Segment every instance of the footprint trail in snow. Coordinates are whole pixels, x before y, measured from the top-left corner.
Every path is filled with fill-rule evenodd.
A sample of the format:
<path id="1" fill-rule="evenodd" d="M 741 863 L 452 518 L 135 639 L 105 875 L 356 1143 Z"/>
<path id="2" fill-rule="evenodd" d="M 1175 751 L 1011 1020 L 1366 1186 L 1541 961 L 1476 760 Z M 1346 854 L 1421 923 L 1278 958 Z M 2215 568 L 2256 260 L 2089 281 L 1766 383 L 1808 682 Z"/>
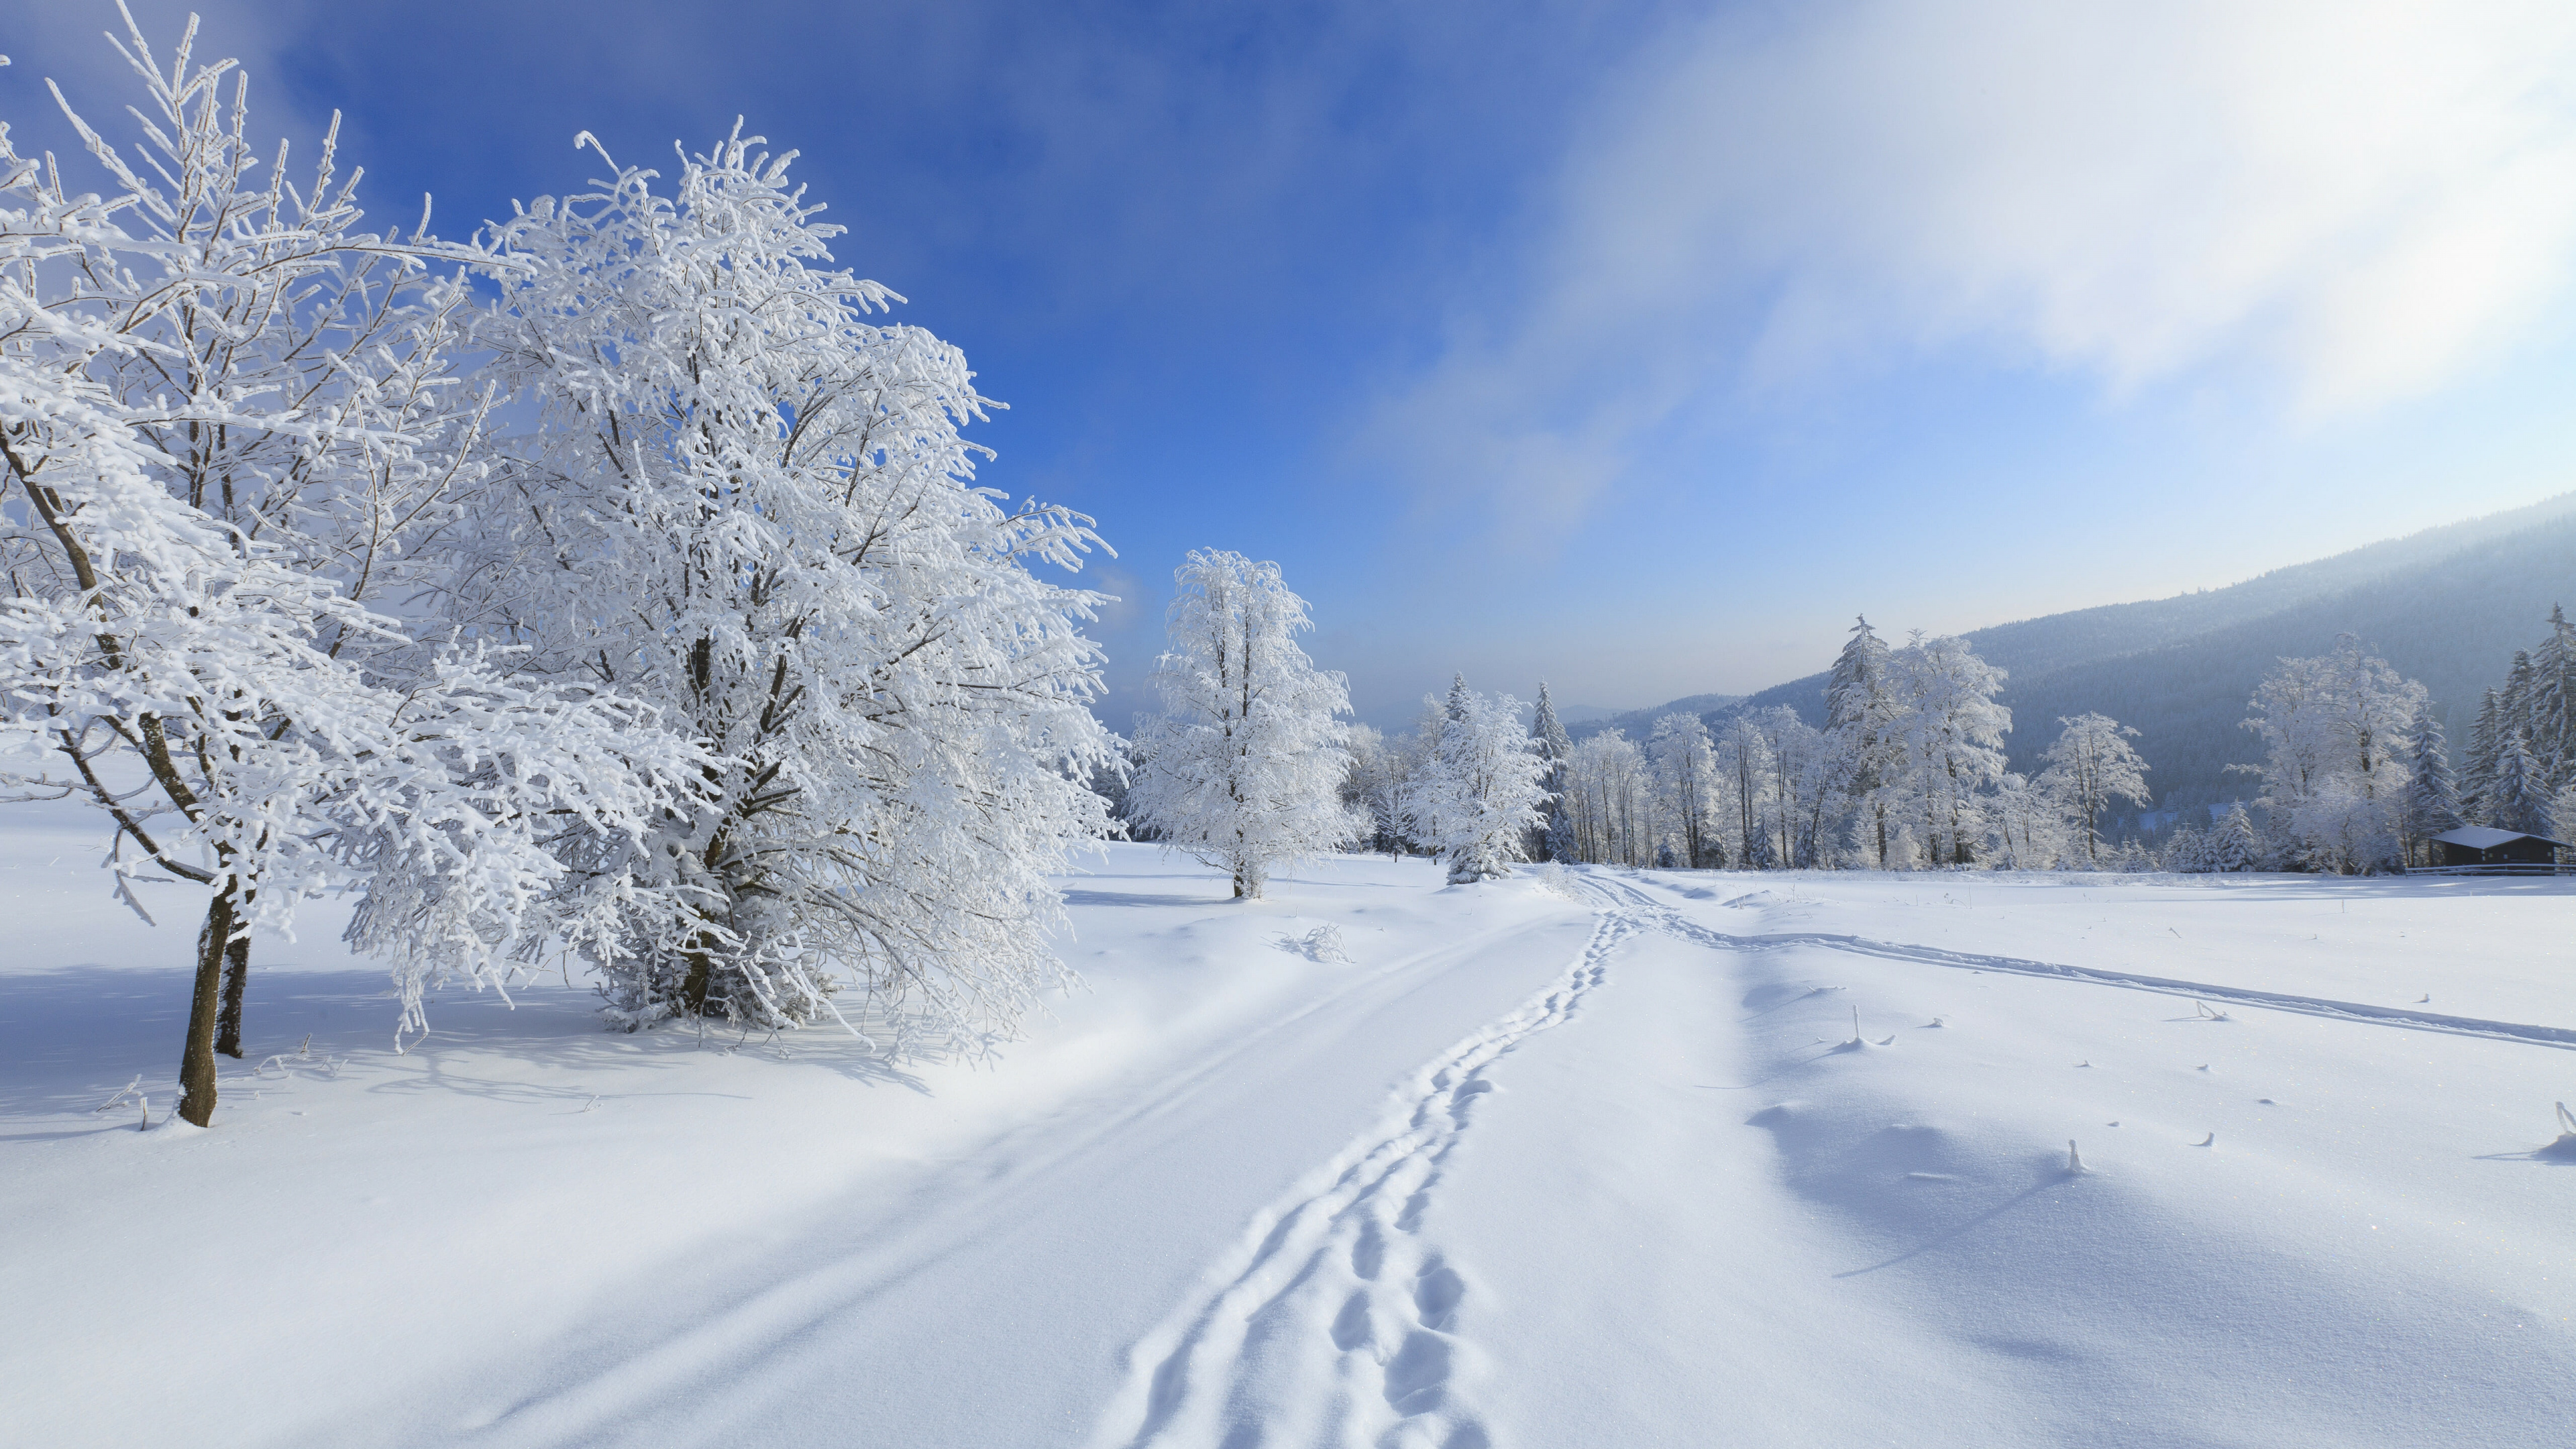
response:
<path id="1" fill-rule="evenodd" d="M 1667 924 L 1658 910 L 1604 909 L 1582 954 L 1559 981 L 1420 1069 L 1397 1093 L 1379 1122 L 1254 1218 L 1243 1237 L 1181 1306 L 1134 1347 L 1129 1378 L 1092 1437 L 1093 1449 L 1233 1449 L 1249 1445 L 1383 1446 L 1388 1449 L 1487 1449 L 1491 1437 L 1455 1383 L 1472 1352 L 1459 1327 L 1470 1284 L 1421 1230 L 1448 1155 L 1471 1123 L 1478 1098 L 1495 1089 L 1487 1071 L 1524 1039 L 1570 1019 L 1585 996 L 1604 983 L 1612 951 L 1637 932 Z"/>

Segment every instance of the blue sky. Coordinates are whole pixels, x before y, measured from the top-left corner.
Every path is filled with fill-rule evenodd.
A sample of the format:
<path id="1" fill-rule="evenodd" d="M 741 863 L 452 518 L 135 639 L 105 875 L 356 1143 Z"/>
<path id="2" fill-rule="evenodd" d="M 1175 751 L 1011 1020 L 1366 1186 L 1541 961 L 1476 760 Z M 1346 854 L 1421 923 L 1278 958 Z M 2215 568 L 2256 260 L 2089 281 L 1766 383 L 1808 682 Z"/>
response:
<path id="1" fill-rule="evenodd" d="M 1769 684 L 1822 665 L 1855 610 L 1890 628 L 1947 630 L 2201 586 L 2576 488 L 2568 264 L 2576 255 L 2576 17 L 2552 5 L 1901 3 L 1180 5 L 370 3 L 205 3 L 204 51 L 245 60 L 262 128 L 307 142 L 335 106 L 376 217 L 406 220 L 429 190 L 446 234 L 595 174 L 570 139 L 588 128 L 625 161 L 706 144 L 740 116 L 784 148 L 845 235 L 838 257 L 911 298 L 900 314 L 961 344 L 1006 412 L 986 428 L 989 485 L 1084 508 L 1118 550 L 1097 581 L 1130 599 L 1104 623 L 1123 728 L 1156 643 L 1171 568 L 1191 546 L 1274 557 L 1316 608 L 1315 656 L 1350 673 L 1363 716 L 1389 721 L 1460 667 L 1480 686 L 1620 707 Z M 51 74 L 103 125 L 127 99 L 91 0 L 2 0 L 0 97 L 22 147 L 63 142 L 40 82 Z M 189 6 L 136 5 L 157 43 Z"/>

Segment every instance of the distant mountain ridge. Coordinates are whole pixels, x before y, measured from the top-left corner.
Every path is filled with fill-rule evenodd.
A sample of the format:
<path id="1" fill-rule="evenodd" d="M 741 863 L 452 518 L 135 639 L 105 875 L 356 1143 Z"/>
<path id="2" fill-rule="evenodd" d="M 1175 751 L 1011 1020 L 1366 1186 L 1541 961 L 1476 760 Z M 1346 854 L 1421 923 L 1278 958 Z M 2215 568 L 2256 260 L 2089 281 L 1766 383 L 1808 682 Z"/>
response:
<path id="1" fill-rule="evenodd" d="M 2007 744 L 2013 768 L 2029 772 L 2057 733 L 2056 719 L 2094 709 L 2141 730 L 2138 743 L 2160 806 L 2211 802 L 2251 795 L 2250 780 L 2225 768 L 2260 758 L 2253 734 L 2241 728 L 2253 689 L 2278 658 L 2322 654 L 2342 632 L 2354 633 L 2403 673 L 2426 684 L 2458 750 L 2483 690 L 2499 682 L 2515 650 L 2537 644 L 2553 603 L 2576 607 L 2576 492 L 2528 507 L 2435 528 L 2268 573 L 2235 585 L 2152 601 L 2103 606 L 1988 627 L 1964 635 L 1979 655 L 2009 672 L 2001 702 L 2012 709 L 2016 727 Z M 1823 723 L 1825 671 L 1711 706 L 1702 695 L 1569 728 L 1577 737 L 1614 727 L 1638 735 L 1676 708 L 1699 714 L 1715 727 L 1741 711 L 1786 704 L 1812 723 Z M 1892 643 L 1904 632 L 1880 620 Z"/>
<path id="2" fill-rule="evenodd" d="M 1621 730 L 1633 738 L 1642 739 L 1650 732 L 1655 721 L 1673 712 L 1693 713 L 1706 718 L 1719 716 L 1746 701 L 1748 697 L 1741 695 L 1701 694 L 1682 698 L 1654 707 L 1614 713 L 1603 711 L 1578 719 L 1569 711 L 1560 711 L 1560 717 L 1571 737 L 1580 738 L 1612 729 Z"/>

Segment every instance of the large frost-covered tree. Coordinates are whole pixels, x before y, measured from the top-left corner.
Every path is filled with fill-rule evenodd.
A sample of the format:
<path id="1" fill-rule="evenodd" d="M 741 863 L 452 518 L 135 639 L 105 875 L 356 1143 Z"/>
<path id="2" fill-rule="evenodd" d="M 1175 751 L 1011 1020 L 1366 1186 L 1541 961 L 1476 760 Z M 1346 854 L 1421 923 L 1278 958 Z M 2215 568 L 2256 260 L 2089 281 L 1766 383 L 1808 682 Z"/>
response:
<path id="1" fill-rule="evenodd" d="M 181 1062 L 181 1117 L 205 1126 L 216 1104 L 215 1049 L 224 1017 L 239 1023 L 241 968 L 253 931 L 283 929 L 298 901 L 324 889 L 359 892 L 354 943 L 395 957 L 413 1025 L 425 976 L 449 968 L 499 980 L 511 945 L 584 933 L 597 922 L 566 903 L 553 841 L 572 822 L 628 847 L 695 753 L 617 697 L 571 699 L 507 678 L 484 652 L 414 647 L 398 621 L 364 604 L 428 585 L 471 482 L 480 407 L 454 386 L 458 282 L 426 272 L 441 250 L 419 239 L 359 232 L 352 179 L 337 182 L 328 145 L 310 189 L 296 189 L 247 146 L 247 81 L 194 59 L 194 24 L 164 67 L 131 25 L 123 48 L 147 90 L 136 160 L 72 117 L 114 191 L 83 196 L 0 140 L 0 483 L 7 497 L 0 541 L 12 595 L 0 607 L 0 745 L 34 763 L 8 776 L 21 793 L 84 797 L 112 820 L 117 883 L 154 868 L 210 888 Z"/>
<path id="2" fill-rule="evenodd" d="M 1294 638 L 1311 627 L 1306 602 L 1285 586 L 1277 563 L 1253 561 L 1229 550 L 1193 551 L 1175 574 L 1177 593 L 1168 613 L 1168 642 L 1152 677 L 1164 710 L 1139 728 L 1142 763 L 1130 806 L 1170 847 L 1230 873 L 1236 898 L 1259 898 L 1274 866 L 1333 849 L 1370 831 L 1337 796 L 1347 771 L 1348 689 L 1342 674 L 1317 669 Z"/>
<path id="3" fill-rule="evenodd" d="M 2406 754 L 2413 725 L 2426 700 L 2426 689 L 2367 652 L 2353 635 L 2343 635 L 2333 653 L 2312 658 L 2281 660 L 2252 697 L 2258 714 L 2245 723 L 2265 740 L 2267 761 L 2257 769 L 2264 783 L 2263 803 L 2274 822 L 2284 822 L 2311 868 L 2349 873 L 2381 870 L 2399 863 L 2407 781 Z"/>
<path id="4" fill-rule="evenodd" d="M 1452 884 L 1465 884 L 1506 875 L 1512 862 L 1521 859 L 1526 833 L 1540 824 L 1547 762 L 1532 747 L 1519 721 L 1519 704 L 1510 696 L 1488 697 L 1470 689 L 1459 673 L 1440 708 L 1439 730 L 1415 809 L 1425 826 L 1423 839 L 1441 852 Z"/>
<path id="5" fill-rule="evenodd" d="M 1068 979 L 1047 943 L 1061 906 L 1049 876 L 1107 827 L 1104 800 L 1084 783 L 1112 757 L 1112 738 L 1090 715 L 1102 655 L 1081 630 L 1098 596 L 1048 580 L 1098 544 L 1087 519 L 1057 506 L 1010 507 L 973 479 L 980 449 L 961 434 L 987 407 L 959 350 L 920 328 L 875 320 L 898 296 L 833 264 L 825 226 L 786 174 L 794 153 L 768 154 L 738 127 L 707 153 L 679 156 L 676 179 L 616 163 L 587 193 L 537 200 L 487 232 L 485 269 L 500 293 L 477 335 L 536 428 L 514 451 L 511 507 L 487 514 L 486 568 L 467 610 L 503 622 L 553 678 L 641 698 L 720 756 L 652 837 L 641 877 L 660 893 L 638 897 L 618 939 L 592 954 L 618 1024 L 709 1014 L 769 1027 L 872 1015 L 906 1045 L 978 1051 L 1009 1031 L 1039 992 Z M 623 864 L 568 847 L 604 873 Z"/>
<path id="6" fill-rule="evenodd" d="M 2049 763 L 2037 782 L 2061 801 L 2080 825 L 2085 862 L 2098 867 L 2102 857 L 2099 823 L 2101 814 L 2115 799 L 2142 806 L 2150 801 L 2144 778 L 2148 766 L 2128 742 L 2140 732 L 2096 712 L 2060 719 L 2062 734 L 2041 757 Z"/>
<path id="7" fill-rule="evenodd" d="M 1962 638 L 1918 636 L 1888 657 L 1896 713 L 1889 726 L 1901 772 L 1880 789 L 1892 793 L 1922 832 L 1919 845 L 1932 864 L 1969 864 L 1984 828 L 1982 796 L 2006 774 L 2001 740 L 2011 727 L 2010 711 L 1996 702 L 2005 674 L 1977 657 Z"/>

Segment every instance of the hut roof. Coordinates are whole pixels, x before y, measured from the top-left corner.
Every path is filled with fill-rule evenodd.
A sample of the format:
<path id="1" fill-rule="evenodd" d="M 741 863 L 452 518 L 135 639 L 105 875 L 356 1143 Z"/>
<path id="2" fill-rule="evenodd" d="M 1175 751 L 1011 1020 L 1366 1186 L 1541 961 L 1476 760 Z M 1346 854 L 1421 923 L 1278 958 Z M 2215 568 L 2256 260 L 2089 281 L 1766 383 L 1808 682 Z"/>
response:
<path id="1" fill-rule="evenodd" d="M 2530 839 L 2562 849 L 2576 848 L 2547 837 L 2489 827 L 2468 826 L 2431 837 L 2435 842 L 2453 845 L 2467 849 L 2483 851 L 2512 841 Z"/>

